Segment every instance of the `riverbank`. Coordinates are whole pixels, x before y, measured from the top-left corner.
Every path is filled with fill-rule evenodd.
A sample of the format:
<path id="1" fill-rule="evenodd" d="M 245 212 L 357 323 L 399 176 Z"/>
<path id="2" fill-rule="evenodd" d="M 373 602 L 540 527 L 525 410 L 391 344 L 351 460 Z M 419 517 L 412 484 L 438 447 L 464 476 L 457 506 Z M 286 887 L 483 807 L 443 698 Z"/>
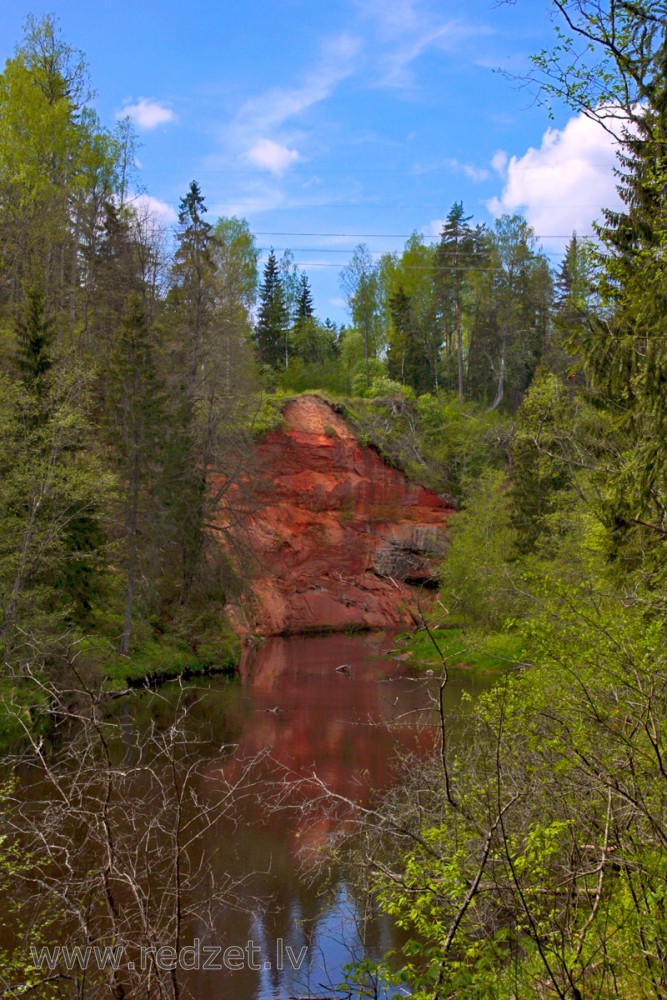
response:
<path id="1" fill-rule="evenodd" d="M 154 687 L 177 678 L 188 679 L 220 674 L 232 675 L 237 671 L 242 649 L 240 638 L 227 627 L 220 627 L 215 634 L 209 633 L 189 641 L 172 634 L 149 636 L 138 641 L 129 656 L 120 656 L 111 640 L 96 636 L 84 636 L 71 640 L 69 672 L 72 676 L 65 684 L 78 689 L 76 674 L 86 676 L 86 689 L 99 691 L 102 698 L 113 698 L 120 692 L 131 688 Z M 28 730 L 32 738 L 48 735 L 51 725 L 48 689 L 49 671 L 36 677 L 17 675 L 0 678 L 0 755 L 16 752 L 25 744 Z"/>
<path id="2" fill-rule="evenodd" d="M 499 672 L 510 669 L 518 669 L 529 665 L 525 639 L 515 631 L 487 632 L 455 626 L 451 627 L 435 627 L 398 635 L 394 641 L 398 655 L 410 660 L 415 667 L 436 670 L 445 662 L 447 666 L 485 672 Z"/>

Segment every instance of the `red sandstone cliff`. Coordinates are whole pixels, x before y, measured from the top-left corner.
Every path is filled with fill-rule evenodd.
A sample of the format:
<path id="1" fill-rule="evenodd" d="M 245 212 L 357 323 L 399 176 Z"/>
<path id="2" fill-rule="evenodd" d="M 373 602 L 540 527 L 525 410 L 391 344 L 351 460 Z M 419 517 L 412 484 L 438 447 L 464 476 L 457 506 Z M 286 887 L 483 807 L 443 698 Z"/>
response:
<path id="1" fill-rule="evenodd" d="M 361 446 L 350 428 L 328 403 L 316 396 L 303 396 L 286 404 L 283 428 L 269 433 L 256 449 L 252 494 L 241 501 L 245 514 L 238 536 L 239 547 L 250 547 L 255 558 L 250 581 L 252 597 L 230 609 L 240 629 L 266 635 L 354 626 L 377 628 L 411 625 L 416 604 L 416 589 L 412 585 L 433 576 L 442 545 L 443 528 L 451 509 L 433 492 L 409 481 L 402 472 L 388 466 L 374 449 Z"/>

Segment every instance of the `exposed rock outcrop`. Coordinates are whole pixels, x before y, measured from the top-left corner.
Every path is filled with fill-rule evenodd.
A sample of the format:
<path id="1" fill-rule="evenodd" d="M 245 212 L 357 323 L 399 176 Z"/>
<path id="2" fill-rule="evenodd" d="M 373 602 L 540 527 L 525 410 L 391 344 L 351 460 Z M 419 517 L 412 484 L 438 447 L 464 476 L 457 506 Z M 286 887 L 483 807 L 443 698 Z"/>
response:
<path id="1" fill-rule="evenodd" d="M 240 502 L 245 514 L 238 530 L 239 546 L 251 548 L 254 558 L 250 583 L 253 597 L 230 609 L 240 630 L 273 635 L 320 629 L 344 629 L 351 626 L 378 628 L 410 625 L 414 620 L 417 591 L 409 585 L 427 581 L 435 576 L 444 541 L 444 526 L 451 509 L 436 493 L 409 481 L 401 471 L 387 465 L 373 448 L 362 446 L 342 417 L 320 397 L 307 395 L 289 402 L 284 409 L 284 427 L 269 433 L 256 449 L 252 492 Z"/>

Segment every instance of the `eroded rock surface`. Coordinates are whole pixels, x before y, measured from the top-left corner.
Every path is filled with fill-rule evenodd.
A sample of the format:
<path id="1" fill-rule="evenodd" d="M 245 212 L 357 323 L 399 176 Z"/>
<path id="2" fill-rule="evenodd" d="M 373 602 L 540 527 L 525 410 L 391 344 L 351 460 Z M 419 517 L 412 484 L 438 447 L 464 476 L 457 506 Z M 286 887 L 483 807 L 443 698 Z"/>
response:
<path id="1" fill-rule="evenodd" d="M 374 449 L 360 445 L 350 427 L 333 408 L 318 396 L 303 396 L 286 404 L 283 428 L 269 433 L 256 449 L 257 484 L 241 503 L 245 509 L 244 527 L 239 529 L 239 546 L 251 547 L 254 557 L 250 583 L 253 596 L 231 610 L 241 630 L 273 635 L 321 629 L 344 629 L 351 626 L 375 628 L 410 625 L 414 620 L 417 590 L 411 585 L 434 577 L 444 541 L 444 525 L 451 510 L 436 493 L 409 481 L 401 471 L 388 466 Z"/>

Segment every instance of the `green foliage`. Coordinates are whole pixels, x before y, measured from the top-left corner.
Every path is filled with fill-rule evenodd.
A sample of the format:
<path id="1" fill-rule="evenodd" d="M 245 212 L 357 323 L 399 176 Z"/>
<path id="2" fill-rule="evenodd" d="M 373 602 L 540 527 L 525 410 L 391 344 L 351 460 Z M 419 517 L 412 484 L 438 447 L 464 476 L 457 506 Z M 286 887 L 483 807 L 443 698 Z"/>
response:
<path id="1" fill-rule="evenodd" d="M 442 474 L 442 487 L 458 501 L 464 499 L 480 475 L 487 470 L 499 470 L 506 467 L 514 427 L 505 417 L 494 411 L 483 411 L 471 404 L 462 405 L 446 393 L 437 396 L 423 395 L 417 401 L 416 405 L 421 431 L 423 453 L 428 456 L 429 464 L 437 464 Z"/>
<path id="2" fill-rule="evenodd" d="M 289 311 L 274 250 L 269 254 L 264 270 L 263 282 L 260 288 L 260 298 L 258 316 L 254 334 L 254 341 L 260 363 L 275 369 L 286 368 L 289 357 L 288 332 L 289 328 Z"/>
<path id="3" fill-rule="evenodd" d="M 520 216 L 503 216 L 496 220 L 494 230 L 485 235 L 485 267 L 478 275 L 469 344 L 469 361 L 467 375 L 469 394 L 475 399 L 494 409 L 502 404 L 516 409 L 537 368 L 547 343 L 552 290 L 550 272 L 545 258 L 538 248 L 534 232 Z"/>
<path id="4" fill-rule="evenodd" d="M 17 366 L 28 385 L 38 391 L 43 383 L 44 377 L 52 365 L 51 351 L 53 336 L 53 324 L 45 313 L 45 304 L 43 291 L 39 288 L 30 288 L 26 296 L 25 315 L 18 321 L 16 334 L 17 344 Z"/>
<path id="5" fill-rule="evenodd" d="M 252 415 L 250 428 L 254 437 L 261 438 L 271 431 L 280 428 L 283 424 L 283 410 L 286 402 L 294 395 L 290 393 L 278 392 L 271 394 L 263 394 L 260 398 L 255 411 Z"/>
<path id="6" fill-rule="evenodd" d="M 39 990 L 38 995 L 46 1000 L 59 996 L 59 990 L 56 983 L 46 981 L 44 971 L 36 967 L 29 957 L 28 938 L 35 948 L 44 943 L 47 920 L 43 917 L 28 929 L 21 925 L 20 903 L 16 897 L 15 887 L 18 879 L 29 870 L 31 858 L 26 856 L 17 840 L 3 833 L 0 837 L 0 897 L 4 903 L 0 917 L 0 931 L 3 941 L 17 937 L 17 931 L 24 947 L 8 950 L 4 945 L 0 947 L 0 985 L 6 994 L 17 996 Z M 6 814 L 9 809 L 9 803 L 15 788 L 15 781 L 11 778 L 0 783 L 0 815 L 3 829 L 7 829 Z M 0 747 L 4 734 L 0 728 Z"/>
<path id="7" fill-rule="evenodd" d="M 35 685 L 26 682 L 19 676 L 0 676 L 0 755 L 5 755 L 27 747 L 29 743 L 28 735 L 37 739 L 48 732 L 48 697 L 43 693 L 35 690 Z"/>
<path id="8" fill-rule="evenodd" d="M 221 628 L 220 618 L 215 622 L 217 634 L 209 628 L 208 637 L 198 636 L 197 648 L 193 648 L 191 641 L 181 640 L 173 636 L 162 637 L 140 641 L 127 657 L 110 657 L 102 663 L 102 675 L 109 689 L 125 690 L 129 685 L 138 685 L 146 683 L 158 683 L 184 676 L 188 677 L 213 672 L 234 672 L 240 653 L 240 644 L 234 635 Z"/>
<path id="9" fill-rule="evenodd" d="M 114 480 L 88 445 L 91 376 L 78 366 L 63 362 L 55 366 L 39 396 L 0 375 L 0 605 L 3 611 L 0 633 L 6 656 L 42 659 L 44 652 L 42 645 L 69 621 L 81 616 L 95 596 L 102 539 L 98 523 L 112 494 Z"/>
<path id="10" fill-rule="evenodd" d="M 545 520 L 556 507 L 566 491 L 572 487 L 574 467 L 569 463 L 568 445 L 572 428 L 582 426 L 575 422 L 576 399 L 564 384 L 553 374 L 542 374 L 535 379 L 518 412 L 517 428 L 512 447 L 511 521 L 516 533 L 516 545 L 519 552 L 530 552 L 545 530 Z"/>
<path id="11" fill-rule="evenodd" d="M 451 371 L 454 357 L 456 361 L 456 383 L 459 399 L 463 403 L 465 388 L 464 372 L 466 347 L 468 347 L 471 307 L 473 300 L 471 293 L 476 269 L 483 265 L 486 257 L 485 232 L 481 227 L 475 231 L 469 226 L 470 218 L 465 216 L 462 202 L 457 202 L 452 207 L 443 225 L 440 242 L 436 251 L 434 284 L 442 325 L 445 332 L 446 374 Z"/>
<path id="12" fill-rule="evenodd" d="M 418 664 L 438 667 L 443 657 L 447 666 L 468 668 L 481 672 L 498 672 L 526 664 L 526 641 L 515 627 L 501 632 L 489 633 L 477 629 L 467 629 L 448 624 L 458 616 L 454 613 L 447 616 L 447 624 L 440 627 L 429 621 L 430 636 L 426 630 L 420 630 L 397 638 L 397 643 L 401 649 L 405 649 Z"/>
<path id="13" fill-rule="evenodd" d="M 85 64 L 80 53 L 60 39 L 57 21 L 52 15 L 39 20 L 28 16 L 23 41 L 0 75 L 0 306 L 20 302 L 25 289 L 41 287 L 60 328 L 67 324 L 73 334 L 72 319 L 78 319 L 82 298 L 77 295 L 87 263 L 85 254 L 72 253 L 77 241 L 94 229 L 101 205 L 115 193 L 118 150 L 112 135 L 102 128 L 88 103 L 90 95 Z"/>
<path id="14" fill-rule="evenodd" d="M 517 612 L 520 601 L 509 563 L 513 550 L 515 538 L 510 523 L 505 474 L 497 472 L 487 472 L 480 476 L 467 500 L 468 505 L 451 524 L 449 547 L 441 568 L 441 600 L 445 607 L 465 625 L 480 625 L 487 628 L 500 628 L 506 620 Z"/>
<path id="15" fill-rule="evenodd" d="M 380 322 L 379 301 L 380 291 L 378 269 L 367 246 L 360 243 L 356 248 L 350 261 L 341 272 L 341 286 L 346 295 L 355 328 L 360 332 L 363 349 L 364 368 L 363 373 L 363 388 L 368 388 L 371 379 L 370 362 L 377 357 L 382 341 L 382 330 Z"/>
<path id="16" fill-rule="evenodd" d="M 643 607 L 623 608 L 619 601 L 584 587 L 559 586 L 550 580 L 541 595 L 542 607 L 521 630 L 532 668 L 507 675 L 473 705 L 462 743 L 446 744 L 445 756 L 422 765 L 412 774 L 403 800 L 393 795 L 387 806 L 395 829 L 412 831 L 390 863 L 374 866 L 374 882 L 383 907 L 407 934 L 402 971 L 396 975 L 386 964 L 381 973 L 397 986 L 407 981 L 421 1000 L 445 996 L 509 999 L 518 995 L 625 997 L 658 997 L 664 983 L 665 899 L 665 836 L 664 775 L 660 767 L 667 671 L 663 626 L 648 623 Z M 364 845 L 386 859 L 387 839 L 372 840 Z"/>

